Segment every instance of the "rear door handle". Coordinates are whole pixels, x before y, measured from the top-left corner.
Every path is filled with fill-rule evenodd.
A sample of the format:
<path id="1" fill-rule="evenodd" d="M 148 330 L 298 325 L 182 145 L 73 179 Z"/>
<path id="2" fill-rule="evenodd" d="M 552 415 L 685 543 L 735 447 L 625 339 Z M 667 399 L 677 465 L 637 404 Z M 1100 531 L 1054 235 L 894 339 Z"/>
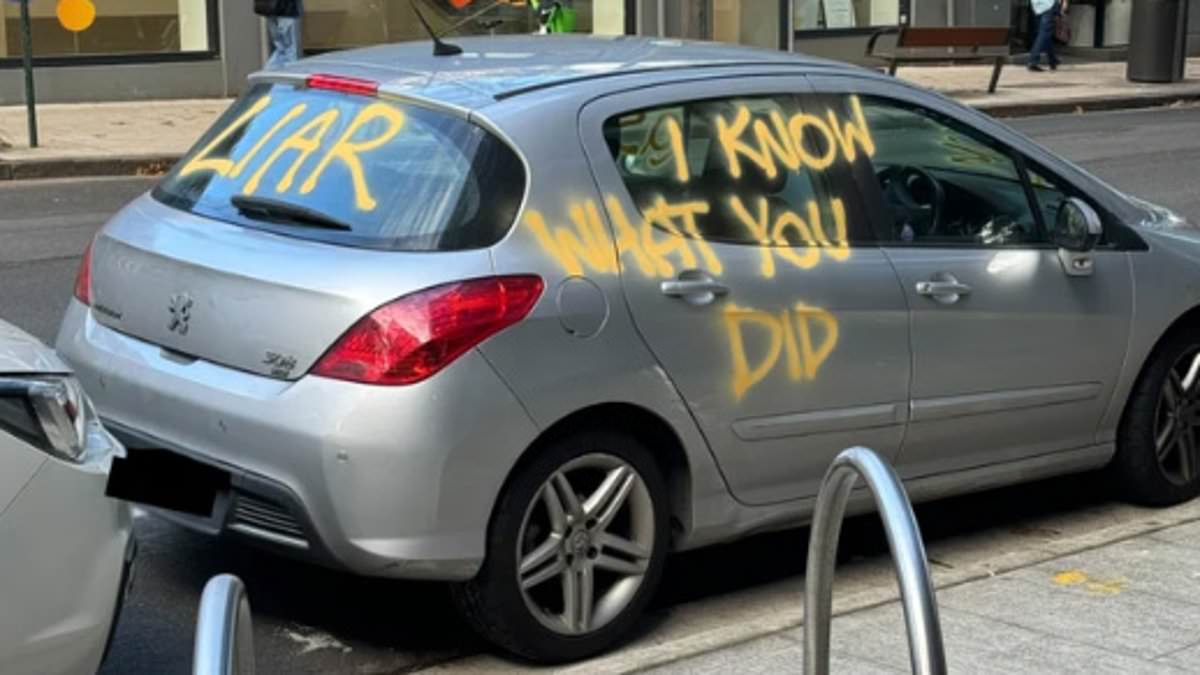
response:
<path id="1" fill-rule="evenodd" d="M 957 302 L 963 297 L 969 295 L 972 291 L 970 286 L 960 282 L 950 274 L 937 273 L 930 280 L 917 282 L 915 286 L 916 293 L 921 296 L 928 297 L 942 304 L 953 304 Z"/>
<path id="2" fill-rule="evenodd" d="M 694 305 L 702 305 L 711 303 L 719 296 L 728 294 L 729 288 L 703 272 L 696 270 L 686 270 L 673 280 L 662 281 L 660 285 L 660 292 L 669 297 L 680 298 Z"/>
<path id="3" fill-rule="evenodd" d="M 919 295 L 926 296 L 955 295 L 969 295 L 971 291 L 971 286 L 957 282 L 931 281 L 923 281 L 916 284 L 916 291 Z"/>

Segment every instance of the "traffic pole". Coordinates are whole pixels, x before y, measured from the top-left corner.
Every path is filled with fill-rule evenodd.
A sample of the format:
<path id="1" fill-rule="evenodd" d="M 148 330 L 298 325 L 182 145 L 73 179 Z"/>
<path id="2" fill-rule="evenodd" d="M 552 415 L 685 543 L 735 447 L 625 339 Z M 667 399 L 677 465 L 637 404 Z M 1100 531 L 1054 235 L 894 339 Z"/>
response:
<path id="1" fill-rule="evenodd" d="M 33 68 L 32 57 L 33 59 L 31 24 L 29 6 L 30 0 L 20 0 L 20 22 L 25 88 L 25 98 L 27 110 L 28 130 L 30 147 L 35 148 L 39 146 L 37 124 Z"/>

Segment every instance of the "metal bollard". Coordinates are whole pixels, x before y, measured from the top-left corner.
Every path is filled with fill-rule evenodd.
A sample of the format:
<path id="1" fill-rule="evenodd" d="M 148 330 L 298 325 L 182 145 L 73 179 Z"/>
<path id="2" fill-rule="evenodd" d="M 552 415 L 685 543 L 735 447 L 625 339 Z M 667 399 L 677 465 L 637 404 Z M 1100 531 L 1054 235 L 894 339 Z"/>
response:
<path id="1" fill-rule="evenodd" d="M 193 675 L 254 675 L 255 667 L 252 634 L 252 622 L 250 609 L 243 582 L 237 577 L 226 573 L 212 578 L 205 586 L 201 599 L 194 648 Z"/>
<path id="2" fill-rule="evenodd" d="M 934 590 L 920 533 L 911 505 L 900 481 L 890 466 L 873 451 L 862 447 L 853 447 L 843 451 L 836 457 L 822 481 L 813 518 L 806 568 L 804 634 L 804 674 L 809 675 L 828 675 L 830 668 L 830 641 L 832 614 L 832 592 L 838 542 L 849 496 L 858 478 L 862 477 L 873 495 L 888 538 L 900 588 L 908 637 L 912 672 L 922 675 L 944 675 L 947 671 L 943 642 Z"/>

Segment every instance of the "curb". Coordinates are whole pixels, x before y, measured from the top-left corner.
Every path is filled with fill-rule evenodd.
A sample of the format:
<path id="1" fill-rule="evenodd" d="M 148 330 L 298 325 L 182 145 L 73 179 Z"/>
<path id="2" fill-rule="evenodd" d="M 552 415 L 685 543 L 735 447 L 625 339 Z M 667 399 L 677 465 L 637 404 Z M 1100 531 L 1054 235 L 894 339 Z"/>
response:
<path id="1" fill-rule="evenodd" d="M 971 103 L 967 104 L 986 114 L 998 118 L 1009 118 L 1082 112 L 1094 112 L 1168 107 L 1177 104 L 1200 101 L 1200 90 L 1192 92 L 1168 94 L 1154 94 L 1142 96 L 1119 98 L 1085 98 L 1053 102 L 1025 104 L 1019 103 Z"/>
<path id="2" fill-rule="evenodd" d="M 60 158 L 0 159 L 0 181 L 82 177 L 133 176 L 151 176 L 160 175 L 171 167 L 182 156 L 177 154 L 170 155 L 135 155 L 88 158 Z"/>

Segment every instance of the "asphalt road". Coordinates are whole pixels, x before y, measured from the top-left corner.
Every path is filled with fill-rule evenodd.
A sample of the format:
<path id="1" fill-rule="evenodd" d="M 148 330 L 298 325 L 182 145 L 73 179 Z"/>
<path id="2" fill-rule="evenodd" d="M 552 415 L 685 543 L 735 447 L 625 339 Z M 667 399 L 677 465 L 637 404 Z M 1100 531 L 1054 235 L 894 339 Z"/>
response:
<path id="1" fill-rule="evenodd" d="M 135 589 L 121 619 L 113 652 L 102 673 L 188 673 L 199 590 L 211 575 L 233 571 L 247 581 L 254 610 L 259 670 L 266 673 L 402 673 L 484 649 L 454 615 L 443 586 L 360 579 L 286 560 L 232 544 L 211 541 L 150 518 L 137 519 L 141 550 Z M 152 185 L 152 179 L 118 179 L 21 182 L 0 186 L 0 316 L 51 342 L 70 293 L 79 255 L 96 229 L 124 203 Z M 1014 125 L 1074 160 L 1113 185 L 1200 220 L 1200 191 L 1195 191 L 1195 169 L 1200 166 L 1200 109 L 1178 109 L 1046 117 L 1013 121 Z M 760 536 L 741 543 L 673 557 L 648 628 L 677 604 L 720 595 L 802 573 L 803 560 L 777 554 L 781 546 L 794 547 L 796 532 Z M 919 510 L 926 536 L 945 539 L 983 527 L 1019 523 L 1032 516 L 1089 508 L 1106 498 L 1096 489 L 1079 490 L 1089 482 L 1067 479 L 929 505 Z M 880 535 L 869 520 L 858 523 L 860 546 L 877 551 Z M 710 570 L 738 570 L 738 574 L 710 574 Z"/>

